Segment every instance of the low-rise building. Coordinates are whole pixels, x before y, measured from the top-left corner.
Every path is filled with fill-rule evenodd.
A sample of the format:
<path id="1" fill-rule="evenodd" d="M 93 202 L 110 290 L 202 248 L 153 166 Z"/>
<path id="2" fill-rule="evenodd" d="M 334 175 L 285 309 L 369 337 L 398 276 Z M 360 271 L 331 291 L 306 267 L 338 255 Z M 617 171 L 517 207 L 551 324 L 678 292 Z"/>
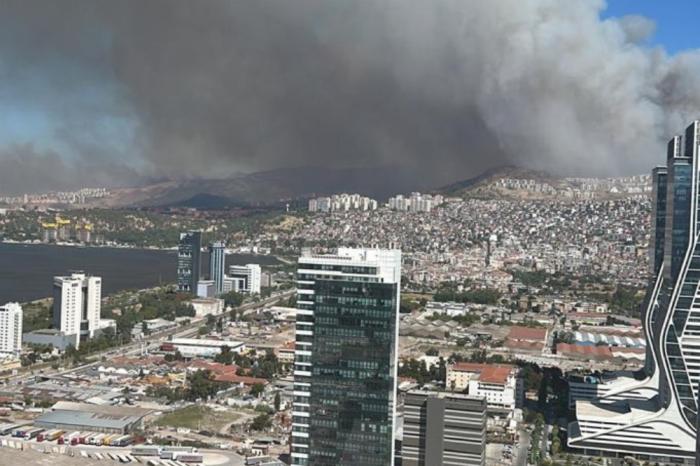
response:
<path id="1" fill-rule="evenodd" d="M 139 408 L 120 406 L 100 406 L 82 403 L 58 402 L 50 411 L 43 414 L 34 421 L 35 426 L 46 429 L 59 429 L 75 431 L 86 431 L 104 433 L 118 433 L 123 434 L 140 427 L 143 417 L 151 411 Z"/>
<path id="2" fill-rule="evenodd" d="M 213 315 L 217 316 L 223 314 L 225 308 L 223 299 L 213 298 L 198 298 L 192 300 L 191 304 L 194 308 L 196 313 L 196 317 L 204 317 L 209 315 Z"/>
<path id="3" fill-rule="evenodd" d="M 488 405 L 489 411 L 496 413 L 504 413 L 511 412 L 517 407 L 521 407 L 523 402 L 523 382 L 518 368 L 510 365 L 496 365 L 469 363 L 459 363 L 447 366 L 446 385 L 447 389 L 463 391 L 467 394 L 473 396 L 480 396 L 486 398 Z"/>
<path id="4" fill-rule="evenodd" d="M 277 350 L 277 355 L 279 363 L 284 364 L 293 364 L 295 359 L 295 343 L 296 342 L 292 341 L 288 342 Z"/>
<path id="5" fill-rule="evenodd" d="M 213 357 L 221 353 L 221 348 L 227 346 L 232 352 L 240 354 L 246 351 L 245 343 L 236 341 L 224 340 L 201 339 L 181 338 L 177 338 L 166 342 L 161 346 L 161 351 L 180 352 L 182 356 L 187 358 L 204 357 Z"/>

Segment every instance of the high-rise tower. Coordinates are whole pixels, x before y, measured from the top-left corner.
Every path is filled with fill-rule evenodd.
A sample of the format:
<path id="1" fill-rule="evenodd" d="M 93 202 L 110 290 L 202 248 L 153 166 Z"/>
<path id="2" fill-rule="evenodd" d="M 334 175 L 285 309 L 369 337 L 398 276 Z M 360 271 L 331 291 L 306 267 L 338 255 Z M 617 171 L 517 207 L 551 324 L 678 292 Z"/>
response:
<path id="1" fill-rule="evenodd" d="M 178 265 L 177 280 L 178 290 L 182 292 L 196 293 L 198 283 L 200 279 L 201 232 L 197 231 L 189 231 L 180 235 L 178 254 Z"/>
<path id="2" fill-rule="evenodd" d="M 76 342 L 76 348 L 82 339 L 94 336 L 95 332 L 99 326 L 101 307 L 101 288 L 102 282 L 100 277 L 88 276 L 82 273 L 74 273 L 70 276 L 54 277 L 53 328 L 63 332 L 67 335 L 78 335 Z"/>
<path id="3" fill-rule="evenodd" d="M 647 361 L 640 381 L 611 389 L 605 396 L 592 402 L 577 402 L 577 421 L 569 427 L 569 446 L 593 452 L 605 451 L 635 455 L 653 462 L 689 463 L 695 458 L 700 372 L 700 193 L 700 159 L 698 151 L 700 140 L 700 121 L 695 121 L 687 129 L 684 137 L 676 136 L 667 144 L 667 166 L 654 168 L 653 177 L 649 286 L 646 294 L 644 322 L 647 339 Z"/>
<path id="4" fill-rule="evenodd" d="M 0 307 L 0 354 L 5 354 L 14 356 L 19 358 L 22 347 L 22 320 L 23 314 L 22 307 L 17 303 L 9 303 Z"/>
<path id="5" fill-rule="evenodd" d="M 226 258 L 226 245 L 222 242 L 213 242 L 209 244 L 210 260 L 210 275 L 209 279 L 214 281 L 214 291 L 216 295 L 222 294 L 224 289 L 225 262 Z"/>
<path id="6" fill-rule="evenodd" d="M 396 402 L 398 315 L 401 269 L 401 254 L 399 250 L 357 249 L 340 248 L 335 255 L 306 255 L 299 258 L 293 418 L 291 454 L 293 466 L 388 466 L 394 464 L 394 425 Z"/>

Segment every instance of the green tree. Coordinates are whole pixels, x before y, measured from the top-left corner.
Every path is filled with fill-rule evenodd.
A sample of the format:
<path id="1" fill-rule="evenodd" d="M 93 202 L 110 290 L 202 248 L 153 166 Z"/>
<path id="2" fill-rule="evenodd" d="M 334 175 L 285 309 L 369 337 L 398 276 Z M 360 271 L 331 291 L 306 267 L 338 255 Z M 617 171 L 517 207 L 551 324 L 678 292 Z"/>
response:
<path id="1" fill-rule="evenodd" d="M 225 345 L 221 347 L 221 352 L 215 356 L 214 361 L 221 364 L 229 365 L 233 365 L 234 354 L 231 350 L 229 346 Z"/>
<path id="2" fill-rule="evenodd" d="M 260 383 L 254 383 L 251 387 L 250 391 L 250 395 L 257 397 L 264 392 L 265 386 L 264 388 L 264 384 Z"/>
<path id="3" fill-rule="evenodd" d="M 272 426 L 272 418 L 267 414 L 263 413 L 255 417 L 251 425 L 251 429 L 255 431 L 262 431 L 268 429 Z"/>
<path id="4" fill-rule="evenodd" d="M 281 403 L 281 397 L 279 392 L 278 391 L 275 395 L 274 400 L 274 404 L 275 412 L 279 412 L 280 411 Z"/>

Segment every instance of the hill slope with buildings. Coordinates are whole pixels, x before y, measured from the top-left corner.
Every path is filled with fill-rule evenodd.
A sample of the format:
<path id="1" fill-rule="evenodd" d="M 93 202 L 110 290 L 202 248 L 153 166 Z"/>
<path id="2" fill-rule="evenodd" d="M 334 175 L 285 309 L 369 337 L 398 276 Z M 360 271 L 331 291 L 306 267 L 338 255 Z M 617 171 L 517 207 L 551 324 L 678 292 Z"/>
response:
<path id="1" fill-rule="evenodd" d="M 615 178 L 591 178 L 559 177 L 543 171 L 535 171 L 513 166 L 505 166 L 489 170 L 476 177 L 448 185 L 437 190 L 435 192 L 450 197 L 490 199 L 549 200 L 577 200 L 610 199 L 634 196 L 648 196 L 651 191 L 651 179 L 649 175 L 639 175 Z"/>

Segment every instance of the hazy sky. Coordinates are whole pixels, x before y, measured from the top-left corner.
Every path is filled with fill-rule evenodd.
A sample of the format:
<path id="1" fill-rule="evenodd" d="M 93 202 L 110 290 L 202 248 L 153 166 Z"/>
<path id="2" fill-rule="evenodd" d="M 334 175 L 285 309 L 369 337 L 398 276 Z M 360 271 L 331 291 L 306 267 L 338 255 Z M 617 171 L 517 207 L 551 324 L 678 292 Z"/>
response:
<path id="1" fill-rule="evenodd" d="M 275 168 L 317 166 L 403 166 L 418 169 L 436 183 L 455 181 L 496 165 L 507 163 L 568 174 L 612 174 L 646 172 L 663 160 L 664 142 L 700 115 L 700 33 L 691 20 L 700 14 L 700 6 L 684 0 L 611 0 L 609 6 L 601 0 L 384 0 L 376 3 L 351 0 L 5 0 L 0 3 L 0 194 L 91 186 L 135 185 L 150 179 L 212 177 Z"/>

